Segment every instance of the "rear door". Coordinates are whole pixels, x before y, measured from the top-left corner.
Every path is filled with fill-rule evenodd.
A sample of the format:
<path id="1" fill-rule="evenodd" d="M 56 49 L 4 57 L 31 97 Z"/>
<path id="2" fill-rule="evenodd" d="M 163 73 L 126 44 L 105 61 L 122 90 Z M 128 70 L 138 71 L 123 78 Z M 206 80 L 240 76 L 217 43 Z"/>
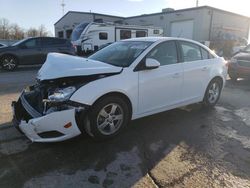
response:
<path id="1" fill-rule="evenodd" d="M 24 42 L 19 45 L 19 51 L 20 57 L 22 64 L 41 64 L 42 62 L 42 54 L 41 43 L 40 38 L 32 38 Z"/>
<path id="2" fill-rule="evenodd" d="M 183 69 L 184 73 L 183 74 L 183 92 L 182 90 L 183 96 L 183 101 L 187 101 L 185 102 L 191 101 L 195 102 L 200 100 L 203 98 L 204 92 L 207 86 L 210 76 L 209 74 L 212 64 L 210 64 L 209 56 L 208 54 L 206 59 L 203 51 L 203 54 L 201 49 L 206 50 L 194 43 L 183 41 L 179 41 L 179 47 L 182 55 Z"/>

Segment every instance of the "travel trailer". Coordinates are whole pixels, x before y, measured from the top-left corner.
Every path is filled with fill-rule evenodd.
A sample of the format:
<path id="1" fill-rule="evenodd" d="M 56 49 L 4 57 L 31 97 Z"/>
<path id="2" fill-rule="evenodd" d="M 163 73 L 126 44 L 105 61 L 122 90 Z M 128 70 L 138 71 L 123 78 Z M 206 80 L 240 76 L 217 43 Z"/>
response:
<path id="1" fill-rule="evenodd" d="M 125 25 L 110 23 L 100 23 L 92 22 L 90 23 L 82 23 L 75 27 L 73 31 L 71 36 L 71 40 L 76 49 L 77 55 L 87 55 L 99 50 L 99 49 L 112 43 L 118 41 L 125 39 L 143 37 L 158 37 L 163 36 L 163 29 L 157 27 L 145 26 Z"/>

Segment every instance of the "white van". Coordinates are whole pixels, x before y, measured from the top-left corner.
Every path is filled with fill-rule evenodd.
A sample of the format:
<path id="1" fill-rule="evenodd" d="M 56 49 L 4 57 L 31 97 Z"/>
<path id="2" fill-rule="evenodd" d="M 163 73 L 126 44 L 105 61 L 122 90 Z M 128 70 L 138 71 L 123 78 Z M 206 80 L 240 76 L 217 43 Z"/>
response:
<path id="1" fill-rule="evenodd" d="M 78 55 L 86 55 L 98 50 L 103 47 L 111 43 L 125 39 L 143 37 L 158 37 L 163 36 L 163 29 L 157 27 L 145 26 L 125 25 L 110 23 L 100 23 L 92 22 L 90 23 L 82 23 L 75 27 L 73 31 L 71 36 L 71 40 L 73 44 L 76 48 Z"/>

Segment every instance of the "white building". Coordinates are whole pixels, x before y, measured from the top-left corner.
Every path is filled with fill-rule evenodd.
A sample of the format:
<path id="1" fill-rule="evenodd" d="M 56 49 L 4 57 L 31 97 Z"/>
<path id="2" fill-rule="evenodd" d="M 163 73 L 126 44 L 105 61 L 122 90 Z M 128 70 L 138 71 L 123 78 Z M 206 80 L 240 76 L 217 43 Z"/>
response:
<path id="1" fill-rule="evenodd" d="M 237 14 L 219 9 L 207 6 L 198 7 L 178 10 L 169 9 L 165 9 L 161 12 L 152 14 L 146 14 L 137 16 L 129 17 L 122 17 L 100 14 L 94 13 L 78 12 L 70 11 L 62 17 L 59 21 L 55 23 L 55 36 L 65 38 L 70 38 L 71 33 L 73 28 L 80 23 L 85 22 L 99 21 L 100 22 L 115 22 L 132 25 L 154 26 L 163 28 L 164 32 L 164 36 L 168 36 L 181 37 L 193 39 L 201 42 L 206 41 L 215 41 L 219 39 L 229 39 L 244 38 L 248 39 L 250 22 L 250 18 L 248 17 Z"/>

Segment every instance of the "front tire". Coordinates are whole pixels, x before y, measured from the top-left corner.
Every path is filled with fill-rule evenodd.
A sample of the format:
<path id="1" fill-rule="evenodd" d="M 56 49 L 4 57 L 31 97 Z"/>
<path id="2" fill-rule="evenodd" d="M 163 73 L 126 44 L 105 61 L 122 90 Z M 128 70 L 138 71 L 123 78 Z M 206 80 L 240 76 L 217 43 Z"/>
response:
<path id="1" fill-rule="evenodd" d="M 209 84 L 206 90 L 206 91 L 203 101 L 204 106 L 209 108 L 214 107 L 217 103 L 220 97 L 223 84 L 223 82 L 219 79 L 213 79 Z"/>
<path id="2" fill-rule="evenodd" d="M 2 56 L 0 60 L 0 64 L 3 69 L 7 71 L 12 71 L 16 69 L 18 65 L 18 63 L 17 58 L 11 55 L 6 55 Z"/>
<path id="3" fill-rule="evenodd" d="M 120 133 L 125 126 L 129 123 L 131 117 L 129 107 L 127 103 L 122 97 L 116 96 L 108 96 L 99 100 L 94 104 L 89 113 L 86 121 L 85 122 L 85 129 L 87 133 L 95 139 L 98 140 L 102 140 L 114 137 L 115 136 Z"/>

